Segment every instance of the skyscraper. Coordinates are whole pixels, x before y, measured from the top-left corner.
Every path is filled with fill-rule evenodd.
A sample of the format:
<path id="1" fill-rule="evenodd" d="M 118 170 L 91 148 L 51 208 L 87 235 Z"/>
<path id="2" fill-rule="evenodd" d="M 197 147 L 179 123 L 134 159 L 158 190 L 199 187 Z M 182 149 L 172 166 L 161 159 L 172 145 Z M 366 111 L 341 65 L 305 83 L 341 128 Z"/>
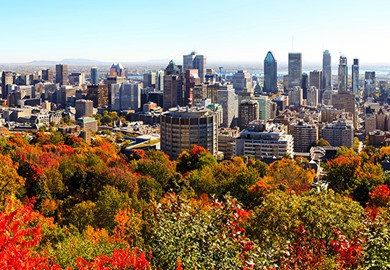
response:
<path id="1" fill-rule="evenodd" d="M 196 52 L 192 52 L 188 55 L 183 55 L 183 69 L 184 73 L 187 69 L 198 69 L 199 79 L 200 77 L 200 82 L 203 83 L 205 79 L 206 71 L 206 57 L 203 55 L 198 55 Z"/>
<path id="2" fill-rule="evenodd" d="M 347 58 L 344 56 L 340 56 L 338 71 L 338 90 L 341 91 L 346 91 L 348 88 L 348 73 Z"/>
<path id="3" fill-rule="evenodd" d="M 302 91 L 302 98 L 305 99 L 307 98 L 307 93 L 309 86 L 309 77 L 307 73 L 302 73 L 301 85 Z"/>
<path id="4" fill-rule="evenodd" d="M 56 84 L 57 82 L 60 86 L 63 85 L 68 85 L 68 65 L 66 64 L 57 64 L 56 67 Z"/>
<path id="5" fill-rule="evenodd" d="M 259 104 L 254 100 L 244 100 L 239 104 L 238 125 L 240 127 L 240 131 L 246 128 L 250 122 L 254 121 L 259 119 Z"/>
<path id="6" fill-rule="evenodd" d="M 7 71 L 3 71 L 2 74 L 2 97 L 3 99 L 7 99 L 9 92 L 11 92 L 12 91 L 7 91 L 11 88 L 6 86 L 11 86 L 15 81 L 15 75 L 13 72 Z"/>
<path id="7" fill-rule="evenodd" d="M 84 116 L 91 117 L 93 114 L 93 102 L 94 101 L 90 100 L 81 99 L 76 101 L 76 105 L 75 110 L 76 108 L 76 113 L 75 118 L 77 119 Z"/>
<path id="8" fill-rule="evenodd" d="M 235 89 L 237 94 L 241 92 L 251 93 L 253 92 L 252 83 L 252 78 L 250 74 L 250 73 L 245 70 L 238 70 L 237 72 L 233 74 L 232 80 L 234 89 Z"/>
<path id="9" fill-rule="evenodd" d="M 174 107 L 178 105 L 182 105 L 184 99 L 183 86 L 183 80 L 181 72 L 178 66 L 171 60 L 165 70 L 164 79 L 163 102 L 163 106 L 164 110 Z"/>
<path id="10" fill-rule="evenodd" d="M 359 88 L 359 59 L 355 59 L 353 60 L 352 71 L 352 89 L 353 91 L 357 91 Z"/>
<path id="11" fill-rule="evenodd" d="M 331 55 L 328 50 L 325 50 L 323 53 L 322 75 L 323 76 L 322 81 L 322 86 L 318 89 L 325 90 L 331 90 L 332 88 L 332 80 L 331 61 Z"/>
<path id="12" fill-rule="evenodd" d="M 271 51 L 269 51 L 266 56 L 264 60 L 264 87 L 263 91 L 266 92 L 277 93 L 278 90 L 277 85 L 277 62 Z"/>
<path id="13" fill-rule="evenodd" d="M 288 84 L 290 89 L 291 89 L 295 86 L 297 86 L 301 87 L 302 71 L 302 54 L 300 53 L 289 53 L 288 56 L 288 75 L 289 79 Z"/>
<path id="14" fill-rule="evenodd" d="M 99 84 L 99 75 L 98 68 L 96 67 L 92 67 L 91 70 L 91 83 L 92 85 L 96 85 Z"/>
<path id="15" fill-rule="evenodd" d="M 49 69 L 45 69 L 41 71 L 42 75 L 42 80 L 49 82 L 53 82 L 53 71 Z"/>
<path id="16" fill-rule="evenodd" d="M 318 90 L 319 89 L 321 88 L 323 75 L 321 71 L 320 71 L 315 70 L 310 72 L 309 85 L 309 87 L 315 86 Z M 305 96 L 304 94 L 304 98 L 306 98 Z"/>

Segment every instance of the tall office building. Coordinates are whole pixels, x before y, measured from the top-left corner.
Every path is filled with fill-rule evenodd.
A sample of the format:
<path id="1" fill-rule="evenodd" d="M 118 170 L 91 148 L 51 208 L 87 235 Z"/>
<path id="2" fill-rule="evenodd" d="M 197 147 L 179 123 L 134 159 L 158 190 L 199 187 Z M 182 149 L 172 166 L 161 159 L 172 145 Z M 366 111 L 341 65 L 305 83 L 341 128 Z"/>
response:
<path id="1" fill-rule="evenodd" d="M 245 70 L 238 70 L 237 72 L 233 74 L 232 80 L 233 86 L 236 91 L 237 94 L 241 92 L 251 93 L 253 92 L 252 85 L 252 77 L 249 72 L 248 72 Z"/>
<path id="2" fill-rule="evenodd" d="M 75 118 L 78 119 L 78 118 L 86 116 L 87 117 L 91 117 L 93 114 L 93 102 L 94 101 L 90 100 L 81 99 L 76 101 L 76 105 L 75 110 L 76 108 L 76 113 Z"/>
<path id="3" fill-rule="evenodd" d="M 45 69 L 41 71 L 42 75 L 42 80 L 49 82 L 53 82 L 53 70 L 49 69 Z"/>
<path id="4" fill-rule="evenodd" d="M 298 86 L 301 87 L 302 83 L 301 84 L 302 74 L 302 54 L 300 53 L 289 53 L 288 56 L 288 86 L 291 90 L 294 86 Z"/>
<path id="5" fill-rule="evenodd" d="M 303 93 L 302 87 L 296 86 L 289 91 L 288 96 L 289 102 L 289 106 L 292 106 L 297 109 L 298 108 L 302 105 Z"/>
<path id="6" fill-rule="evenodd" d="M 185 71 L 184 86 L 185 90 L 184 91 L 184 104 L 182 105 L 189 105 L 189 104 L 193 105 L 194 103 L 194 89 L 196 85 L 200 85 L 200 80 L 197 69 L 188 69 Z"/>
<path id="7" fill-rule="evenodd" d="M 254 100 L 243 100 L 239 105 L 238 126 L 239 126 L 241 131 L 246 128 L 250 122 L 254 121 L 259 119 L 259 104 Z"/>
<path id="8" fill-rule="evenodd" d="M 319 92 L 317 88 L 315 86 L 311 86 L 308 91 L 307 96 L 307 106 L 316 107 L 318 106 L 318 99 L 319 101 L 318 92 Z"/>
<path id="9" fill-rule="evenodd" d="M 184 97 L 183 88 L 183 80 L 182 76 L 181 71 L 177 65 L 171 60 L 165 70 L 164 79 L 163 104 L 163 109 L 166 110 L 173 107 L 179 106 L 183 106 Z"/>
<path id="10" fill-rule="evenodd" d="M 156 86 L 157 77 L 157 73 L 155 72 L 148 72 L 143 75 L 143 84 L 145 88 L 149 87 L 151 88 L 155 88 Z"/>
<path id="11" fill-rule="evenodd" d="M 161 150 L 168 155 L 172 159 L 176 159 L 182 151 L 188 151 L 195 145 L 202 146 L 215 156 L 217 153 L 217 139 L 218 133 L 217 114 L 211 110 L 204 108 L 195 107 L 191 108 L 185 107 L 179 107 L 177 108 L 171 108 L 168 112 L 161 115 L 160 124 L 161 135 L 160 136 Z"/>
<path id="12" fill-rule="evenodd" d="M 205 79 L 206 71 L 206 57 L 203 55 L 199 55 L 195 52 L 192 52 L 188 55 L 183 55 L 183 71 L 187 70 L 188 69 L 198 69 L 199 79 L 200 77 L 200 82 L 203 83 Z"/>
<path id="13" fill-rule="evenodd" d="M 120 91 L 120 110 L 133 110 L 138 111 L 141 107 L 141 95 L 142 83 L 134 82 L 126 83 L 128 82 L 126 82 L 121 84 Z"/>
<path id="14" fill-rule="evenodd" d="M 8 95 L 11 91 L 12 86 L 15 82 L 15 73 L 8 71 L 3 71 L 2 74 L 2 97 L 3 99 L 7 99 Z"/>
<path id="15" fill-rule="evenodd" d="M 265 95 L 257 97 L 252 98 L 252 100 L 256 101 L 258 104 L 259 114 L 258 119 L 261 120 L 268 121 L 271 117 L 271 104 L 272 102 L 268 96 L 263 96 Z"/>
<path id="16" fill-rule="evenodd" d="M 344 91 L 348 89 L 348 73 L 347 58 L 344 56 L 340 56 L 339 62 L 338 73 L 338 90 Z"/>
<path id="17" fill-rule="evenodd" d="M 92 67 L 91 70 L 91 83 L 92 85 L 96 85 L 99 84 L 99 72 L 97 67 Z"/>
<path id="18" fill-rule="evenodd" d="M 366 71 L 365 74 L 364 89 L 364 93 L 366 97 L 372 97 L 376 88 L 376 76 L 375 71 Z"/>
<path id="19" fill-rule="evenodd" d="M 121 77 L 125 77 L 126 79 L 126 70 L 123 66 L 122 64 L 118 63 L 116 64 L 112 64 L 111 68 L 110 69 L 110 76 Z"/>
<path id="20" fill-rule="evenodd" d="M 56 84 L 57 82 L 60 86 L 63 85 L 68 85 L 68 65 L 66 64 L 57 64 L 56 67 Z"/>
<path id="21" fill-rule="evenodd" d="M 101 85 L 95 84 L 93 85 L 88 85 L 87 88 L 87 94 L 86 99 L 92 100 L 93 102 L 93 106 L 96 108 L 105 107 L 103 106 L 108 106 L 108 85 L 100 84 Z"/>
<path id="22" fill-rule="evenodd" d="M 323 76 L 321 71 L 320 71 L 315 70 L 310 72 L 309 83 L 309 88 L 313 86 L 317 88 L 317 89 L 321 89 L 322 81 Z M 304 98 L 307 98 L 305 95 L 304 96 Z"/>
<path id="23" fill-rule="evenodd" d="M 356 91 L 360 90 L 359 89 L 359 59 L 355 59 L 353 60 L 352 71 L 352 89 L 356 95 Z"/>
<path id="24" fill-rule="evenodd" d="M 317 88 L 320 90 L 331 90 L 332 88 L 332 79 L 331 60 L 331 55 L 328 50 L 325 50 L 323 53 L 322 73 L 322 83 L 321 88 Z"/>
<path id="25" fill-rule="evenodd" d="M 307 93 L 309 86 L 309 77 L 307 73 L 303 73 L 302 76 L 301 82 L 302 94 L 302 98 L 305 99 L 307 98 Z"/>
<path id="26" fill-rule="evenodd" d="M 266 92 L 276 93 L 278 92 L 277 81 L 277 62 L 271 51 L 269 51 L 266 56 L 264 60 L 264 87 L 263 91 Z"/>
<path id="27" fill-rule="evenodd" d="M 223 109 L 223 121 L 222 126 L 225 127 L 232 127 L 236 126 L 236 124 L 238 116 L 238 97 L 235 93 L 235 91 L 232 85 L 230 84 L 226 84 L 228 85 L 222 85 L 218 86 L 217 91 L 217 101 L 214 103 L 217 103 L 221 105 Z M 213 100 L 212 98 L 212 101 L 214 104 Z"/>

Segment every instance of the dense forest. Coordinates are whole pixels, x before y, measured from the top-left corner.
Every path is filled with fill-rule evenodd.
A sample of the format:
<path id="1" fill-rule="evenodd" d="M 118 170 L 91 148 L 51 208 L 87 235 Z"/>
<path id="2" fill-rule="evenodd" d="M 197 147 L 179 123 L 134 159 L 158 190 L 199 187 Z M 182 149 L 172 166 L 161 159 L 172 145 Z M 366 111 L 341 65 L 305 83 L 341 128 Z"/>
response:
<path id="1" fill-rule="evenodd" d="M 383 171 L 380 164 L 390 155 L 390 147 L 368 148 L 359 153 L 344 147 L 340 148 L 335 159 L 322 163 L 326 174 L 323 179 L 329 183 L 328 189 L 311 188 L 316 175 L 308 160 L 302 158 L 277 160 L 269 165 L 247 157 L 237 157 L 219 162 L 203 148 L 196 146 L 173 161 L 160 151 L 134 150 L 130 156 L 126 156 L 110 142 L 98 137 L 89 145 L 77 137 L 51 133 L 38 132 L 26 135 L 11 135 L 0 138 L 0 191 L 1 195 L 0 234 L 0 269 L 383 269 L 390 268 L 390 175 Z"/>

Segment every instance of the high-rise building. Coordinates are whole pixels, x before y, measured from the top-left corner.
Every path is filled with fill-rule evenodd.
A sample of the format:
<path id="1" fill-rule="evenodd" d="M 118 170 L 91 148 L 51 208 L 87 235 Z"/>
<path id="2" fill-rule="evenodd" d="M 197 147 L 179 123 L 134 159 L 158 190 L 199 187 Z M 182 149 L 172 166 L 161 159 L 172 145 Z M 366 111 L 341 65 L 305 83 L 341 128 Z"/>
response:
<path id="1" fill-rule="evenodd" d="M 113 84 L 108 85 L 108 105 L 110 110 L 113 111 L 119 111 L 120 109 L 120 90 L 121 84 L 117 83 L 113 83 Z"/>
<path id="2" fill-rule="evenodd" d="M 217 119 L 217 114 L 211 110 L 205 108 L 193 107 L 192 108 L 186 107 L 180 107 L 176 108 L 171 108 L 168 112 L 161 115 L 160 124 L 161 135 L 160 136 L 161 150 L 168 155 L 172 159 L 176 159 L 182 151 L 188 151 L 195 145 L 202 146 L 215 156 L 217 153 L 217 138 L 218 134 Z"/>
<path id="3" fill-rule="evenodd" d="M 49 69 L 45 69 L 41 71 L 42 75 L 42 80 L 49 82 L 53 82 L 53 70 Z"/>
<path id="4" fill-rule="evenodd" d="M 99 83 L 99 72 L 97 67 L 92 67 L 91 70 L 91 84 L 94 85 L 98 85 Z"/>
<path id="5" fill-rule="evenodd" d="M 297 86 L 301 87 L 302 83 L 301 84 L 302 74 L 302 54 L 300 53 L 289 53 L 288 56 L 288 86 L 291 90 L 294 86 Z"/>
<path id="6" fill-rule="evenodd" d="M 348 89 L 348 73 L 347 58 L 344 56 L 340 56 L 339 62 L 338 73 L 338 90 L 344 91 Z"/>
<path id="7" fill-rule="evenodd" d="M 235 91 L 232 85 L 230 84 L 225 84 L 227 85 L 222 85 L 218 86 L 217 91 L 217 102 L 213 102 L 213 98 L 212 101 L 213 103 L 217 103 L 221 105 L 223 109 L 223 121 L 222 126 L 225 127 L 235 127 L 236 125 L 237 120 L 238 116 L 238 97 L 235 93 Z"/>
<path id="8" fill-rule="evenodd" d="M 148 87 L 155 88 L 156 86 L 157 77 L 157 73 L 155 72 L 148 72 L 143 75 L 143 84 L 145 88 Z"/>
<path id="9" fill-rule="evenodd" d="M 294 143 L 292 135 L 286 133 L 286 131 L 283 125 L 275 124 L 269 124 L 261 120 L 257 120 L 249 124 L 248 128 L 244 129 L 236 140 L 236 156 L 250 156 L 260 160 L 266 158 L 280 158 L 284 156 L 294 157 Z"/>
<path id="10" fill-rule="evenodd" d="M 254 121 L 259 119 L 259 104 L 254 100 L 244 100 L 239 104 L 238 125 L 240 128 L 242 130 L 246 128 L 250 122 Z"/>
<path id="11" fill-rule="evenodd" d="M 173 107 L 179 106 L 183 106 L 184 101 L 183 80 L 181 71 L 177 65 L 171 60 L 165 70 L 164 79 L 163 104 L 164 103 L 163 109 L 166 110 Z"/>
<path id="12" fill-rule="evenodd" d="M 268 121 L 271 117 L 271 101 L 269 97 L 267 96 L 260 96 L 258 97 L 251 98 L 258 103 L 259 114 L 258 119 L 261 120 Z"/>
<path id="13" fill-rule="evenodd" d="M 85 74 L 82 72 L 72 72 L 74 73 L 70 73 L 68 77 L 68 81 L 70 85 L 83 85 L 85 82 Z"/>
<path id="14" fill-rule="evenodd" d="M 127 83 L 126 81 L 126 83 L 122 83 L 120 89 L 120 110 L 133 110 L 138 111 L 141 107 L 141 95 L 142 83 L 134 82 Z"/>
<path id="15" fill-rule="evenodd" d="M 75 118 L 77 119 L 84 116 L 91 117 L 93 114 L 93 102 L 94 101 L 90 100 L 81 99 L 76 101 L 76 105 L 75 110 L 76 108 L 76 113 Z"/>
<path id="16" fill-rule="evenodd" d="M 108 85 L 100 84 L 96 84 L 92 85 L 88 85 L 87 88 L 87 94 L 86 99 L 92 100 L 93 102 L 93 106 L 96 108 L 100 108 L 106 106 L 108 106 Z"/>
<path id="17" fill-rule="evenodd" d="M 245 70 L 238 70 L 237 72 L 233 74 L 232 80 L 233 86 L 237 94 L 241 92 L 251 93 L 253 92 L 252 85 L 252 78 L 250 74 L 250 73 Z"/>
<path id="18" fill-rule="evenodd" d="M 305 121 L 301 120 L 298 122 L 290 125 L 289 130 L 294 139 L 294 151 L 297 152 L 309 152 L 310 148 L 310 147 L 315 145 L 318 139 L 318 129 L 317 124 L 304 122 Z"/>
<path id="19" fill-rule="evenodd" d="M 2 74 L 2 97 L 3 99 L 7 99 L 8 95 L 11 91 L 7 91 L 10 90 L 12 89 L 8 86 L 12 86 L 15 82 L 15 73 L 8 71 L 3 71 Z"/>
<path id="20" fill-rule="evenodd" d="M 331 60 L 331 55 L 328 50 L 325 50 L 323 53 L 322 72 L 322 83 L 321 88 L 317 88 L 320 90 L 331 90 L 332 88 L 332 79 Z"/>
<path id="21" fill-rule="evenodd" d="M 305 99 L 307 98 L 307 92 L 309 88 L 309 77 L 307 73 L 303 73 L 302 76 L 301 82 L 302 94 L 302 98 Z"/>
<path id="22" fill-rule="evenodd" d="M 112 64 L 111 68 L 110 69 L 110 76 L 122 77 L 126 77 L 127 73 L 126 75 L 126 70 L 123 66 L 122 64 L 118 63 L 116 64 Z"/>
<path id="23" fill-rule="evenodd" d="M 184 86 L 185 90 L 184 91 L 184 101 L 183 105 L 195 104 L 194 103 L 194 89 L 196 85 L 202 86 L 200 84 L 200 79 L 198 73 L 199 71 L 196 69 L 188 69 L 185 71 Z"/>
<path id="24" fill-rule="evenodd" d="M 278 92 L 277 81 L 277 62 L 271 51 L 269 51 L 266 56 L 264 60 L 264 87 L 263 91 L 266 92 L 276 93 Z"/>
<path id="25" fill-rule="evenodd" d="M 183 71 L 187 70 L 188 69 L 198 69 L 199 79 L 200 77 L 200 82 L 203 83 L 205 79 L 206 71 L 206 57 L 203 55 L 199 55 L 195 52 L 192 52 L 188 55 L 183 55 Z"/>
<path id="26" fill-rule="evenodd" d="M 309 83 L 309 88 L 313 86 L 317 88 L 317 89 L 321 89 L 322 81 L 323 76 L 321 71 L 320 71 L 315 70 L 310 72 Z M 304 98 L 307 98 L 305 95 L 304 96 Z"/>
<path id="27" fill-rule="evenodd" d="M 376 76 L 375 71 L 366 71 L 365 74 L 364 89 L 364 93 L 366 97 L 372 97 L 374 93 L 374 91 L 376 87 Z"/>
<path id="28" fill-rule="evenodd" d="M 359 88 L 359 59 L 355 59 L 353 60 L 352 71 L 352 89 L 356 95 Z"/>
<path id="29" fill-rule="evenodd" d="M 56 67 L 56 84 L 57 82 L 60 86 L 64 85 L 68 85 L 68 65 L 66 64 L 57 64 Z"/>
<path id="30" fill-rule="evenodd" d="M 289 106 L 293 106 L 294 108 L 298 108 L 302 105 L 303 93 L 302 88 L 298 86 L 295 86 L 289 91 L 288 96 L 289 102 Z"/>
<path id="31" fill-rule="evenodd" d="M 317 88 L 313 86 L 309 88 L 307 95 L 307 106 L 316 107 L 318 106 L 318 99 L 319 101 L 318 92 L 319 92 Z"/>
<path id="32" fill-rule="evenodd" d="M 327 123 L 322 127 L 321 132 L 321 137 L 326 140 L 333 146 L 338 146 L 353 147 L 354 129 L 352 122 L 342 118 L 331 123 Z"/>

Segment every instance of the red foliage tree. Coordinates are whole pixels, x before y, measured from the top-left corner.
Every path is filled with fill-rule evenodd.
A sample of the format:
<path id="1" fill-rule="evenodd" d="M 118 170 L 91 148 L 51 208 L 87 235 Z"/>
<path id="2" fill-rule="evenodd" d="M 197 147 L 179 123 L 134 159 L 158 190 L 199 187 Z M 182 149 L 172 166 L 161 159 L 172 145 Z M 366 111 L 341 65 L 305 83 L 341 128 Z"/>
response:
<path id="1" fill-rule="evenodd" d="M 390 201 L 390 190 L 388 186 L 389 185 L 384 184 L 383 185 L 379 185 L 375 188 L 369 193 L 369 204 L 372 206 L 383 207 L 387 205 Z"/>

